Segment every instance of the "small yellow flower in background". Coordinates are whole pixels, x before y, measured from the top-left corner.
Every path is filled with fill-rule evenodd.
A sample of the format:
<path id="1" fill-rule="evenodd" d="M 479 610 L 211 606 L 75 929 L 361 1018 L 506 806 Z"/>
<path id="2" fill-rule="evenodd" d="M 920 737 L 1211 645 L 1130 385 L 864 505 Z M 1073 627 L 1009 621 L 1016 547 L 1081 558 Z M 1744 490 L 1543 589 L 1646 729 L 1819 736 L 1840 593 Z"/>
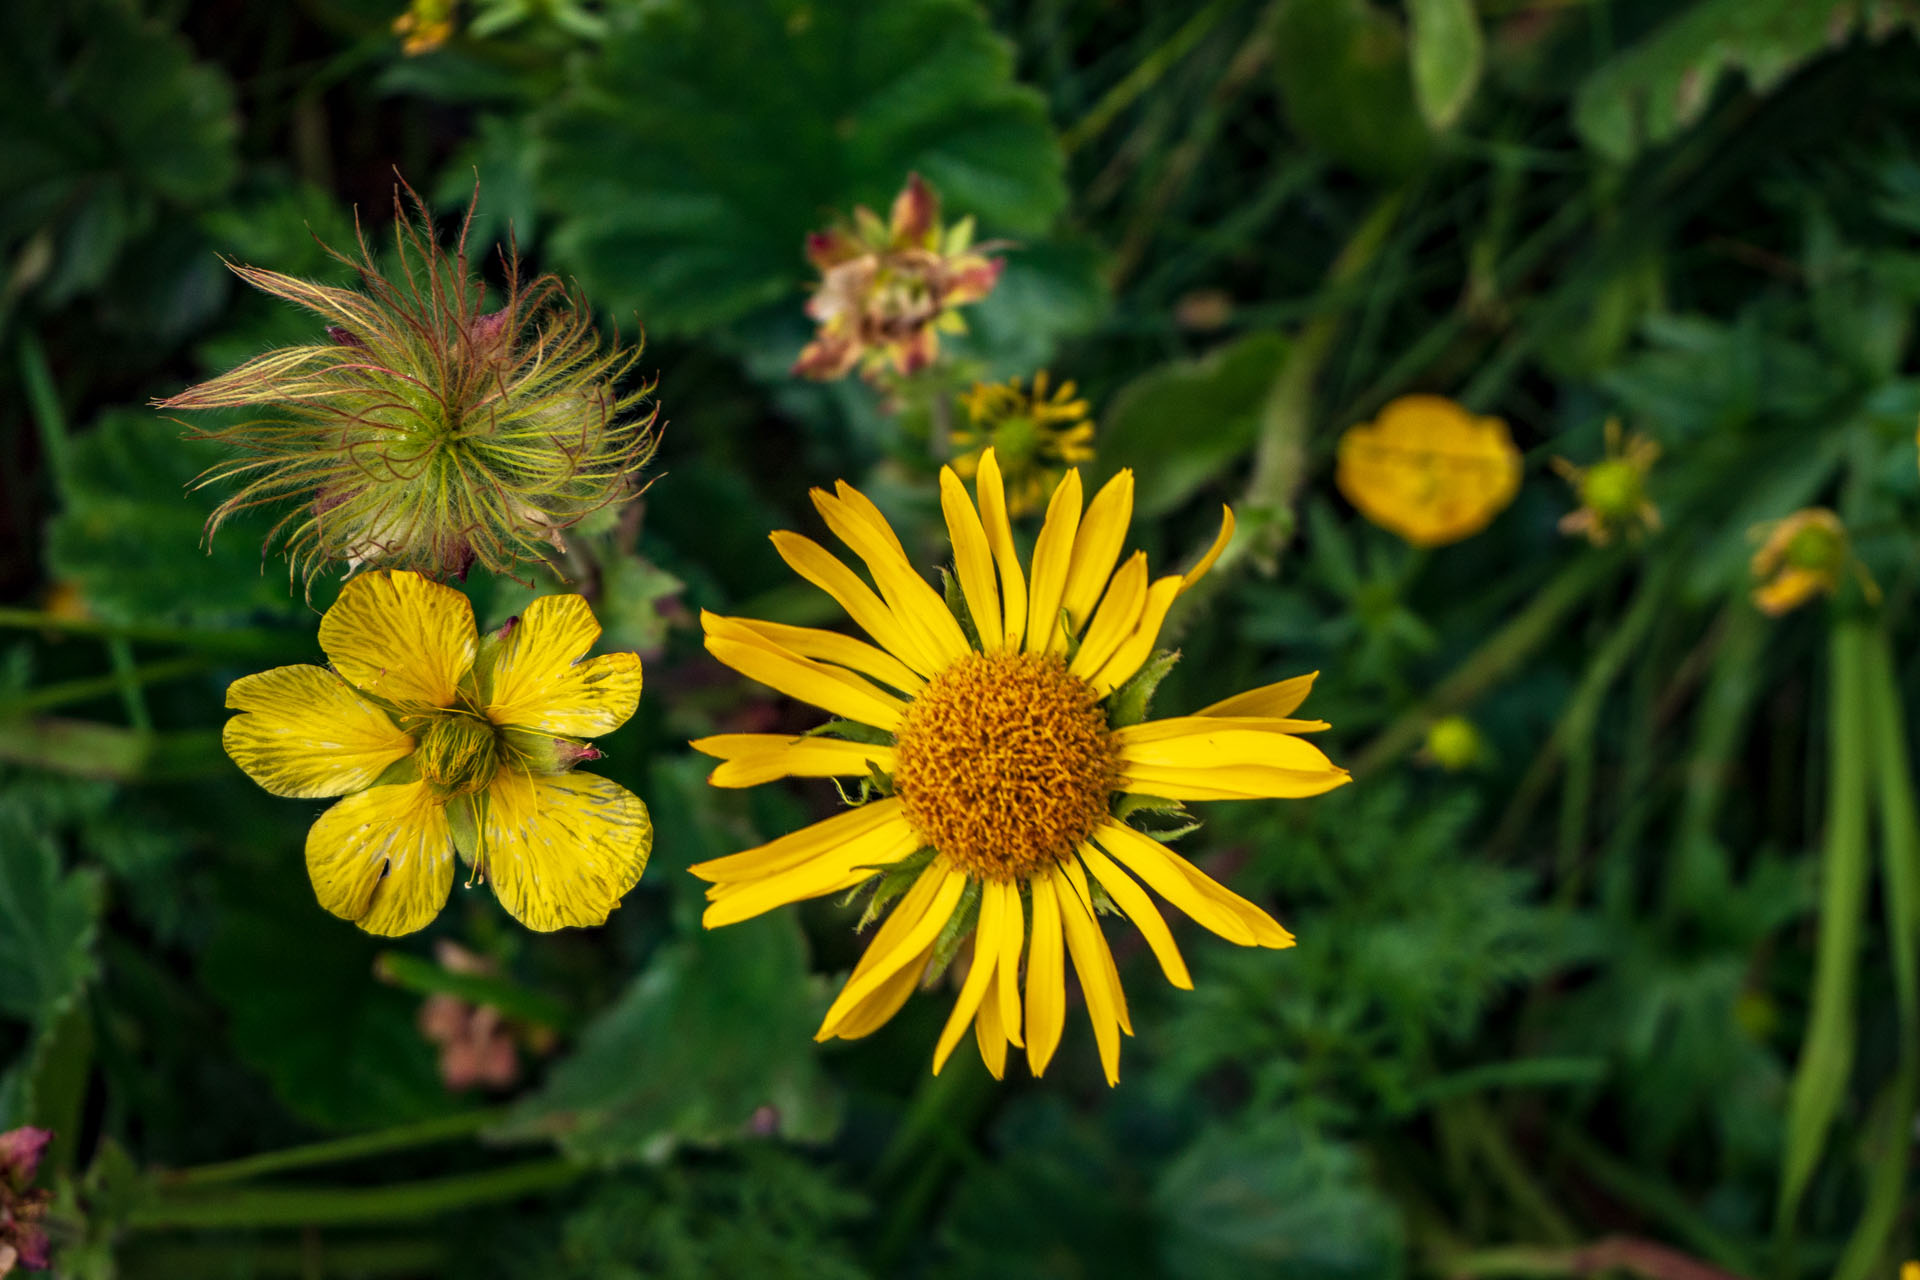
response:
<path id="1" fill-rule="evenodd" d="M 403 52 L 411 57 L 441 48 L 453 35 L 457 0 L 412 0 L 408 10 L 393 20 L 392 31 L 403 38 Z"/>
<path id="2" fill-rule="evenodd" d="M 1311 688 L 1311 674 L 1240 694 L 1189 716 L 1137 724 L 1165 662 L 1153 650 L 1171 603 L 1203 576 L 1233 534 L 1230 510 L 1214 545 L 1189 572 L 1150 579 L 1144 552 L 1119 561 L 1133 507 L 1133 474 L 1122 470 L 1083 509 L 1080 473 L 1072 469 L 1053 492 L 1030 565 L 1023 566 L 1014 541 L 999 462 L 990 448 L 978 462 L 975 503 L 951 466 L 939 477 L 961 608 L 952 611 L 912 566 L 897 536 L 869 498 L 844 483 L 812 497 L 828 527 L 869 569 L 873 587 L 817 542 L 789 531 L 772 535 L 778 552 L 795 571 L 833 597 L 877 644 L 821 630 L 703 614 L 707 650 L 740 673 L 839 717 L 826 735 L 723 734 L 692 745 L 724 761 L 709 778 L 716 787 L 746 787 L 789 776 L 865 779 L 858 806 L 759 847 L 692 867 L 710 883 L 707 928 L 735 923 L 788 904 L 874 883 L 873 912 L 893 906 L 825 1017 L 816 1038 L 862 1038 L 890 1020 L 929 970 L 942 969 L 971 931 L 973 958 L 933 1057 L 938 1072 L 970 1025 L 987 1068 L 1000 1077 L 1009 1045 L 1022 1046 L 1036 1076 L 1047 1068 L 1064 1031 L 1066 959 L 1077 973 L 1107 1080 L 1117 1084 L 1120 1032 L 1132 1033 L 1124 995 L 1098 916 L 1111 909 L 1133 920 L 1173 985 L 1191 988 L 1189 972 L 1147 887 L 1212 931 L 1242 946 L 1288 947 L 1293 938 L 1267 915 L 1125 820 L 1134 809 L 1176 810 L 1183 801 L 1315 796 L 1347 783 L 1350 776 L 1300 736 L 1327 725 L 1291 717 Z"/>
<path id="3" fill-rule="evenodd" d="M 299 664 L 236 680 L 228 691 L 225 750 L 254 780 L 275 795 L 300 798 L 345 797 L 316 820 L 306 842 L 306 863 L 321 906 L 371 933 L 393 936 L 418 930 L 436 917 L 449 895 L 456 849 L 516 919 L 536 930 L 601 924 L 642 875 L 653 842 L 648 812 L 639 799 L 609 779 L 570 770 L 601 755 L 583 740 L 612 732 L 634 714 L 643 682 L 639 658 L 627 652 L 584 659 L 601 630 L 579 595 L 546 596 L 482 641 L 465 595 L 412 573 L 378 571 L 351 579 L 320 622 L 319 641 L 332 669 Z"/>
<path id="4" fill-rule="evenodd" d="M 1617 419 L 1610 419 L 1605 425 L 1605 452 L 1603 460 L 1582 468 L 1562 458 L 1552 459 L 1553 468 L 1572 486 L 1582 506 L 1562 518 L 1558 526 L 1562 533 L 1583 533 L 1594 546 L 1606 546 L 1616 535 L 1632 538 L 1661 527 L 1659 512 L 1647 497 L 1645 480 L 1661 451 L 1658 444 L 1636 433 L 1624 433 Z"/>
<path id="5" fill-rule="evenodd" d="M 1900 1275 L 1900 1280 L 1920 1280 L 1920 1261 L 1909 1261 L 1903 1264 Z"/>
<path id="6" fill-rule="evenodd" d="M 1091 461 L 1094 454 L 1088 402 L 1077 397 L 1076 383 L 1067 380 L 1051 390 L 1048 372 L 1035 373 L 1029 391 L 1017 377 L 1003 384 L 977 383 L 958 399 L 969 420 L 953 431 L 954 469 L 963 479 L 972 479 L 986 450 L 993 449 L 1003 475 L 1009 515 L 1016 518 L 1038 511 L 1070 466 Z"/>
<path id="7" fill-rule="evenodd" d="M 1418 547 L 1436 547 L 1460 541 L 1484 529 L 1514 498 L 1521 482 L 1522 460 L 1503 420 L 1474 416 L 1450 400 L 1435 395 L 1409 395 L 1385 405 L 1375 422 L 1359 424 L 1345 431 L 1338 446 L 1336 481 L 1341 492 L 1367 519 Z"/>
<path id="8" fill-rule="evenodd" d="M 1753 578 L 1760 581 L 1752 593 L 1755 605 L 1770 616 L 1779 616 L 1800 606 L 1819 594 L 1833 595 L 1851 565 L 1870 599 L 1878 599 L 1878 588 L 1851 554 L 1847 532 L 1838 517 L 1826 508 L 1807 508 L 1754 530 L 1765 538 L 1749 564 Z"/>
<path id="9" fill-rule="evenodd" d="M 1449 772 L 1460 772 L 1471 768 L 1485 759 L 1486 751 L 1484 740 L 1471 720 L 1459 715 L 1441 717 L 1429 725 L 1422 753 L 1423 758 Z"/>
<path id="10" fill-rule="evenodd" d="M 939 334 L 966 331 L 958 308 L 986 297 L 997 283 L 1005 261 L 984 256 L 988 245 L 973 246 L 973 218 L 943 228 L 938 195 L 915 173 L 895 200 L 887 223 L 863 206 L 856 209 L 854 223 L 809 236 L 805 252 L 823 277 L 805 309 L 818 326 L 816 337 L 802 351 L 791 371 L 818 380 L 835 380 L 860 367 L 866 376 L 876 377 L 889 366 L 903 377 L 927 368 L 938 354 Z"/>

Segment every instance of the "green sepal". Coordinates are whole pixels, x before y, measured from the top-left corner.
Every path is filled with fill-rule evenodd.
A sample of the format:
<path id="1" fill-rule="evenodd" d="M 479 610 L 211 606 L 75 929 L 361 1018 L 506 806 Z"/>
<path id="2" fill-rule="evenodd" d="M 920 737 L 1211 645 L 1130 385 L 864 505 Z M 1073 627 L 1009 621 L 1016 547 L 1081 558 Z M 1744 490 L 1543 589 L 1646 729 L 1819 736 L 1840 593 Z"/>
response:
<path id="1" fill-rule="evenodd" d="M 601 758 L 602 753 L 580 739 L 512 726 L 501 730 L 501 735 L 508 747 L 531 772 L 548 775 L 566 772 L 582 761 Z"/>
<path id="2" fill-rule="evenodd" d="M 1070 667 L 1075 660 L 1081 647 L 1082 637 L 1075 634 L 1070 614 L 1063 606 L 1059 612 L 1059 623 L 1062 631 L 1066 638 L 1066 649 L 1063 661 Z"/>
<path id="3" fill-rule="evenodd" d="M 940 570 L 943 586 L 943 592 L 946 605 L 959 624 L 970 646 L 976 651 L 984 651 L 985 647 L 973 620 L 957 575 L 943 566 Z"/>
<path id="4" fill-rule="evenodd" d="M 516 614 L 499 627 L 480 636 L 474 661 L 467 678 L 463 681 L 477 705 L 484 706 L 491 703 L 495 670 L 502 654 L 507 639 L 521 621 Z"/>
<path id="5" fill-rule="evenodd" d="M 479 797 L 474 795 L 461 795 L 450 799 L 445 810 L 452 840 L 461 858 L 470 866 L 477 866 L 480 849 Z"/>
<path id="6" fill-rule="evenodd" d="M 921 980 L 923 984 L 930 984 L 937 980 L 954 958 L 962 944 L 975 930 L 983 892 L 981 882 L 970 879 L 966 882 L 961 898 L 939 934 L 934 945 L 930 963 Z"/>
<path id="7" fill-rule="evenodd" d="M 843 900 L 843 905 L 850 905 L 864 892 L 870 895 L 866 906 L 856 926 L 856 931 L 864 931 L 887 906 L 907 891 L 935 856 L 935 850 L 927 847 L 881 869 L 879 873 L 850 890 Z"/>
<path id="8" fill-rule="evenodd" d="M 804 732 L 800 737 L 835 737 L 870 745 L 889 746 L 894 744 L 894 735 L 882 729 L 856 721 L 835 718 Z"/>
<path id="9" fill-rule="evenodd" d="M 884 772 L 873 761 L 867 761 L 869 773 L 867 780 L 875 792 L 881 796 L 890 797 L 894 795 L 894 785 L 890 775 Z"/>
<path id="10" fill-rule="evenodd" d="M 1124 823 L 1130 818 L 1157 817 L 1168 819 L 1163 825 L 1150 822 L 1134 822 L 1129 824 L 1163 842 L 1175 840 L 1198 829 L 1203 824 L 1189 812 L 1181 802 L 1148 795 L 1122 793 L 1114 799 L 1111 816 Z"/>
<path id="11" fill-rule="evenodd" d="M 1109 728 L 1118 729 L 1141 723 L 1147 717 L 1154 692 L 1179 659 L 1178 651 L 1158 651 L 1129 679 L 1109 695 L 1107 702 Z"/>
<path id="12" fill-rule="evenodd" d="M 410 784 L 419 780 L 419 768 L 413 755 L 410 754 L 388 766 L 372 783 L 373 787 Z"/>

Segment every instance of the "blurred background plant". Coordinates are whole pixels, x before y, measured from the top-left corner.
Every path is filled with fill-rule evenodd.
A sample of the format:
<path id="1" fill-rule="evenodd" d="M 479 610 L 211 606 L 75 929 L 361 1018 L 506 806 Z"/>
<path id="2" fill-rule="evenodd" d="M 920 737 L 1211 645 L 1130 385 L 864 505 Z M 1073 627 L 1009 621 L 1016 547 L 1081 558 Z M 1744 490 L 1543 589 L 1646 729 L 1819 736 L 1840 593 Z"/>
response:
<path id="1" fill-rule="evenodd" d="M 51 1129 L 31 1181 L 58 1272 L 73 1276 L 582 1276 L 1888 1276 L 1919 1247 L 1920 841 L 1910 766 L 1920 394 L 1910 347 L 1920 288 L 1920 19 L 1896 0 L 1208 0 L 1207 4 L 918 0 L 308 0 L 286 5 L 78 0 L 18 7 L 0 54 L 0 511 L 0 1130 Z M 717 800 L 683 744 L 702 733 L 803 724 L 703 658 L 690 609 L 826 625 L 831 603 L 791 582 L 763 535 L 809 525 L 804 488 L 843 475 L 869 491 L 921 561 L 939 544 L 933 467 L 952 451 L 973 383 L 1033 388 L 1023 430 L 1041 432 L 1040 373 L 1093 423 L 1088 480 L 1136 470 L 1140 538 L 1159 563 L 1203 547 L 1228 500 L 1243 533 L 1172 620 L 1186 655 L 1155 704 L 1170 714 L 1306 669 L 1353 788 L 1294 806 L 1209 806 L 1182 851 L 1272 908 L 1301 942 L 1285 954 L 1189 943 L 1195 992 L 1138 982 L 1128 1080 L 1109 1093 L 1087 1036 L 1070 1036 L 1048 1080 L 992 1086 L 972 1059 L 925 1073 L 944 1000 L 918 1000 L 869 1041 L 813 1045 L 828 978 L 855 959 L 850 912 L 830 901 L 707 936 L 687 867 L 830 811 L 830 788 L 791 786 Z M 253 551 L 272 524 L 242 511 L 202 547 L 209 496 L 184 487 L 225 454 L 144 406 L 271 348 L 319 341 L 312 318 L 235 285 L 220 256 L 336 286 L 354 209 L 381 243 L 398 168 L 439 209 L 463 209 L 479 174 L 475 263 L 510 236 L 530 268 L 578 282 L 603 333 L 645 334 L 665 430 L 646 494 L 584 521 L 529 585 L 477 572 L 465 584 L 487 626 L 564 580 L 591 597 L 612 645 L 648 658 L 648 694 L 599 767 L 646 798 L 658 829 L 652 870 L 605 929 L 534 937 L 467 892 L 423 935 L 382 943 L 317 910 L 298 861 L 309 812 L 262 795 L 218 751 L 221 689 L 241 673 L 318 656 L 313 628 L 338 579 L 305 599 Z M 914 173 L 1005 267 L 940 342 L 933 393 L 790 374 L 813 332 L 807 236 L 894 201 Z M 1384 516 L 1337 479 L 1342 437 L 1412 395 L 1443 397 L 1460 422 L 1506 424 L 1475 447 L 1486 485 L 1445 520 Z"/>

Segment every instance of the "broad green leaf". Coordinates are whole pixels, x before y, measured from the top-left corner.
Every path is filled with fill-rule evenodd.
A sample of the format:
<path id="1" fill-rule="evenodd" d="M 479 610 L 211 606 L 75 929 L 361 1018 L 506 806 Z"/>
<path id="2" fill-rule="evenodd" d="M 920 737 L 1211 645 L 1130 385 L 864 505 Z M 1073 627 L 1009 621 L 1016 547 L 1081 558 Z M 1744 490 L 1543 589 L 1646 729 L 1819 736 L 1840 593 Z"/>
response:
<path id="1" fill-rule="evenodd" d="M 1013 82 L 1011 51 L 966 0 L 742 0 L 727 4 L 663 3 L 638 9 L 586 67 L 579 86 L 542 119 L 542 202 L 551 212 L 549 247 L 559 267 L 578 276 L 598 306 L 622 316 L 635 312 L 655 334 L 682 333 L 725 325 L 766 304 L 789 299 L 797 309 L 809 272 L 803 254 L 805 236 L 862 203 L 884 214 L 909 172 L 918 171 L 941 193 L 948 219 L 972 213 L 986 236 L 1029 236 L 1044 232 L 1065 203 L 1062 156 L 1039 95 Z"/>
<path id="2" fill-rule="evenodd" d="M 1625 163 L 1642 149 L 1669 141 L 1702 116 L 1728 71 L 1742 72 L 1752 93 L 1765 94 L 1819 54 L 1846 43 L 1859 27 L 1878 37 L 1915 20 L 1911 8 L 1879 0 L 1708 0 L 1686 7 L 1644 39 L 1595 70 L 1577 90 L 1572 123 L 1590 147 L 1609 159 Z"/>
<path id="3" fill-rule="evenodd" d="M 1473 0 L 1409 0 L 1411 63 L 1416 100 L 1429 125 L 1438 132 L 1449 128 L 1457 121 L 1473 97 L 1483 66 L 1484 45 Z"/>
<path id="4" fill-rule="evenodd" d="M 44 827 L 32 823 L 17 801 L 0 801 L 0 1015 L 24 1020 L 44 1028 L 64 1009 L 94 972 L 93 942 L 102 899 L 102 883 L 96 871 L 80 870 L 62 872 L 60 852 Z"/>
<path id="5" fill-rule="evenodd" d="M 1283 0 L 1274 26 L 1274 71 L 1291 125 L 1310 145 L 1368 176 L 1390 180 L 1406 176 L 1422 164 L 1432 149 L 1433 136 L 1416 103 L 1405 32 L 1399 20 L 1368 0 Z"/>
<path id="6" fill-rule="evenodd" d="M 1237 463 L 1255 442 L 1260 407 L 1289 346 L 1277 333 L 1253 333 L 1194 361 L 1178 361 L 1146 371 L 1119 389 L 1101 418 L 1095 439 L 1100 477 L 1104 478 L 1125 467 L 1135 470 L 1135 514 L 1147 519 L 1174 510 Z"/>
<path id="7" fill-rule="evenodd" d="M 1821 859 L 1822 885 L 1812 1003 L 1788 1102 L 1778 1217 L 1783 1224 L 1792 1221 L 1843 1101 L 1857 1038 L 1856 986 L 1869 864 L 1867 742 L 1872 731 L 1870 702 L 1878 692 L 1867 687 L 1869 639 L 1865 623 L 1853 618 L 1835 622 L 1831 644 L 1832 670 L 1826 839 Z"/>
<path id="8" fill-rule="evenodd" d="M 1357 1151 L 1281 1114 L 1204 1133 L 1169 1165 L 1157 1184 L 1154 1197 L 1163 1224 L 1162 1257 L 1169 1274 L 1181 1280 L 1280 1275 L 1299 1280 L 1390 1280 L 1404 1273 L 1403 1227 L 1393 1205 L 1370 1183 Z"/>
<path id="9" fill-rule="evenodd" d="M 55 519 L 49 531 L 47 557 L 50 577 L 74 586 L 91 611 L 107 620 L 128 623 L 215 623 L 298 616 L 308 609 L 278 561 L 264 561 L 261 550 L 273 521 L 267 516 L 248 512 L 228 522 L 210 546 L 202 541 L 206 514 L 218 500 L 210 491 L 189 491 L 194 478 L 224 455 L 219 445 L 187 438 L 190 429 L 146 410 L 113 410 L 74 440 L 70 506 Z"/>

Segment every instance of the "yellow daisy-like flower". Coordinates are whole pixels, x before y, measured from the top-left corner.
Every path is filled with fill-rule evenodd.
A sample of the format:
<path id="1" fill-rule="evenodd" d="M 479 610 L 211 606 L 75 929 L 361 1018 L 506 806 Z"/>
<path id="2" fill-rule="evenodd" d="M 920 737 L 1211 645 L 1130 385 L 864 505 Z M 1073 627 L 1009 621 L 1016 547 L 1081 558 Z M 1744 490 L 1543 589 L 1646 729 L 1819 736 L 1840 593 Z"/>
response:
<path id="1" fill-rule="evenodd" d="M 637 655 L 617 652 L 585 660 L 601 629 L 579 595 L 545 596 L 485 640 L 478 637 L 470 603 L 461 593 L 410 572 L 378 571 L 351 579 L 320 622 L 319 640 L 332 668 L 297 664 L 236 680 L 228 692 L 225 750 L 253 779 L 273 794 L 297 798 L 344 797 L 316 820 L 306 842 L 306 863 L 321 906 L 371 933 L 393 936 L 417 930 L 435 918 L 449 895 L 456 849 L 514 917 L 536 931 L 600 924 L 639 879 L 653 843 L 649 816 L 640 799 L 609 779 L 570 770 L 601 754 L 583 740 L 612 732 L 634 714 L 643 676 Z"/>
<path id="2" fill-rule="evenodd" d="M 1009 516 L 1018 518 L 1040 509 L 1069 466 L 1091 461 L 1094 455 L 1088 402 L 1077 397 L 1077 385 L 1069 380 L 1051 389 L 1047 371 L 1036 372 L 1029 391 L 1018 377 L 1003 384 L 977 383 L 957 400 L 968 416 L 967 424 L 955 428 L 952 437 L 957 454 L 951 465 L 963 479 L 973 479 L 985 450 L 995 451 L 1005 484 Z"/>
<path id="3" fill-rule="evenodd" d="M 1765 538 L 1750 562 L 1751 575 L 1760 582 L 1753 591 L 1753 601 L 1762 612 L 1776 617 L 1797 608 L 1818 595 L 1836 593 L 1847 570 L 1851 565 L 1869 599 L 1878 600 L 1878 588 L 1851 554 L 1847 531 L 1835 513 L 1825 508 L 1807 508 L 1755 530 Z"/>
<path id="4" fill-rule="evenodd" d="M 1582 505 L 1562 518 L 1558 527 L 1565 534 L 1583 533 L 1594 547 L 1607 545 L 1619 534 L 1630 539 L 1662 527 L 1658 510 L 1647 497 L 1645 479 L 1662 451 L 1657 443 L 1636 433 L 1624 433 L 1617 419 L 1610 419 L 1605 426 L 1605 454 L 1602 460 L 1587 467 L 1578 466 L 1561 457 L 1552 459 L 1553 468 L 1572 486 Z"/>
<path id="5" fill-rule="evenodd" d="M 1336 481 L 1341 492 L 1367 519 L 1418 547 L 1437 547 L 1460 541 L 1484 529 L 1515 498 L 1520 482 L 1523 462 L 1503 420 L 1473 415 L 1450 400 L 1435 395 L 1409 395 L 1388 403 L 1374 422 L 1355 425 L 1342 435 L 1338 448 Z"/>
<path id="6" fill-rule="evenodd" d="M 1155 642 L 1170 605 L 1205 573 L 1232 535 L 1230 510 L 1212 548 L 1191 571 L 1150 580 L 1144 552 L 1116 567 L 1132 513 L 1133 475 L 1123 470 L 1083 510 L 1080 473 L 1070 470 L 1053 493 L 1028 569 L 1016 551 L 1000 467 L 992 449 L 979 460 L 976 507 L 953 468 L 942 468 L 940 496 L 955 555 L 952 608 L 913 568 L 899 540 L 872 502 L 847 484 L 812 496 L 829 529 L 867 566 L 873 586 L 820 545 L 791 531 L 772 535 L 781 558 L 838 602 L 878 645 L 829 631 L 704 615 L 708 651 L 741 673 L 838 716 L 825 735 L 725 734 L 692 745 L 723 760 L 709 781 L 738 788 L 784 777 L 866 778 L 877 798 L 767 844 L 691 868 L 711 884 L 704 922 L 710 929 L 876 879 L 876 904 L 894 906 L 827 1014 L 816 1038 L 861 1038 L 883 1025 L 972 929 L 972 961 L 933 1057 L 937 1072 L 971 1023 L 986 1066 L 1000 1077 L 1009 1043 L 1023 1047 L 1035 1075 L 1046 1069 L 1064 1030 L 1066 959 L 1077 972 L 1108 1081 L 1117 1082 L 1120 1032 L 1132 1034 L 1123 991 L 1097 916 L 1114 909 L 1132 919 L 1173 984 L 1190 989 L 1189 973 L 1147 888 L 1233 943 L 1281 948 L 1293 938 L 1261 909 L 1217 883 L 1126 819 L 1130 811 L 1179 809 L 1179 801 L 1315 796 L 1350 779 L 1301 736 L 1326 724 L 1290 718 L 1312 685 L 1310 674 L 1235 696 L 1190 716 L 1135 724 L 1164 665 L 1154 660 Z"/>

